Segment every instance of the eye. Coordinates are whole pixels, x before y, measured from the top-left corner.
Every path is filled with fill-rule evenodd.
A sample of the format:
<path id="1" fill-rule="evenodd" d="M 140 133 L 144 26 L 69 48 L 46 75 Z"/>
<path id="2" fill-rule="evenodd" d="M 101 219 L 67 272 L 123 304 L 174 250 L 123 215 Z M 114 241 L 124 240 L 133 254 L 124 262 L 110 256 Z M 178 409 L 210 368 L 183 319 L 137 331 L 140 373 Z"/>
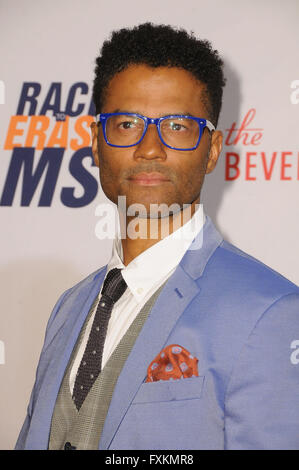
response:
<path id="1" fill-rule="evenodd" d="M 169 123 L 171 130 L 176 131 L 181 131 L 187 128 L 182 124 L 175 122 L 171 122 Z"/>
<path id="2" fill-rule="evenodd" d="M 133 128 L 135 125 L 136 124 L 132 121 L 124 121 L 118 124 L 119 127 L 126 130 L 129 129 Z"/>
<path id="3" fill-rule="evenodd" d="M 192 124 L 189 119 L 181 118 L 174 118 L 170 119 L 167 119 L 162 122 L 162 128 L 165 132 L 174 133 L 180 133 L 184 132 L 189 131 Z"/>

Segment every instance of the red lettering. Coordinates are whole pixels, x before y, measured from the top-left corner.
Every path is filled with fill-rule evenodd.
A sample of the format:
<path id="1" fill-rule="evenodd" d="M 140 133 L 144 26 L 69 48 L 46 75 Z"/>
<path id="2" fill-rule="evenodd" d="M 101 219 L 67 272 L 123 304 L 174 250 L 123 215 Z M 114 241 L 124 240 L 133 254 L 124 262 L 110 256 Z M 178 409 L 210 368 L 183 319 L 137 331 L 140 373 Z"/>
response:
<path id="1" fill-rule="evenodd" d="M 277 173 L 276 177 L 288 181 L 297 179 L 299 181 L 299 151 L 297 154 L 297 170 L 296 172 L 294 162 L 287 157 L 296 157 L 294 153 L 290 151 L 282 152 L 273 152 L 267 156 L 266 152 L 261 152 L 247 152 L 243 155 L 233 152 L 227 152 L 225 156 L 225 180 L 231 181 L 237 179 L 241 176 L 241 172 L 244 167 L 240 165 L 241 159 L 245 158 L 244 181 L 255 181 L 260 178 L 264 178 L 265 181 L 270 181 L 273 177 L 275 166 L 277 167 Z M 287 169 L 293 169 L 294 171 L 290 175 L 290 170 Z M 261 170 L 257 174 L 257 170 Z"/>
<path id="2" fill-rule="evenodd" d="M 243 134 L 243 144 L 246 145 L 250 145 L 251 141 L 251 139 L 249 135 L 250 134 L 246 132 L 246 133 Z"/>
<path id="3" fill-rule="evenodd" d="M 225 179 L 228 180 L 233 180 L 237 179 L 240 175 L 240 171 L 238 167 L 240 158 L 238 154 L 234 152 L 227 152 L 226 155 L 226 162 Z M 231 168 L 235 172 L 233 176 L 232 176 L 230 172 Z M 235 161 L 231 162 L 231 161 L 231 157 L 233 157 Z"/>
<path id="4" fill-rule="evenodd" d="M 290 180 L 293 178 L 285 176 L 285 168 L 288 167 L 292 167 L 292 165 L 285 162 L 285 160 L 286 156 L 291 155 L 292 155 L 292 152 L 282 152 L 281 170 L 281 180 Z"/>
<path id="5" fill-rule="evenodd" d="M 229 140 L 231 136 L 232 138 L 232 133 L 236 130 L 235 125 L 236 127 L 236 123 L 234 122 L 231 127 L 230 129 L 227 129 L 228 133 L 227 137 L 225 141 L 225 145 L 230 146 L 228 145 L 233 145 L 234 141 L 230 142 Z"/>
<path id="6" fill-rule="evenodd" d="M 243 120 L 241 124 L 240 128 L 236 128 L 236 123 L 234 122 L 230 128 L 225 130 L 229 131 L 225 141 L 225 145 L 236 145 L 242 138 L 242 143 L 247 146 L 250 145 L 258 145 L 260 142 L 262 136 L 262 132 L 255 132 L 253 135 L 248 133 L 256 131 L 264 131 L 260 128 L 253 128 L 249 129 L 248 127 L 250 123 L 251 123 L 255 116 L 256 112 L 255 108 L 253 108 L 248 111 Z M 236 132 L 235 138 L 233 140 L 233 133 Z"/>
<path id="7" fill-rule="evenodd" d="M 239 129 L 238 130 L 236 137 L 234 141 L 234 144 L 237 144 L 242 135 L 242 132 L 246 130 L 247 127 L 253 119 L 255 115 L 255 108 L 254 110 L 253 108 L 248 111 L 243 120 Z"/>
<path id="8" fill-rule="evenodd" d="M 273 170 L 274 164 L 276 160 L 277 154 L 277 152 L 273 152 L 269 169 L 267 168 L 266 157 L 265 152 L 261 152 L 261 154 L 263 166 L 265 177 L 266 180 L 270 180 Z"/>
<path id="9" fill-rule="evenodd" d="M 256 180 L 256 177 L 254 177 L 250 176 L 249 171 L 250 173 L 250 168 L 256 168 L 256 164 L 254 164 L 250 163 L 250 160 L 251 156 L 255 156 L 258 154 L 255 152 L 247 152 L 246 155 L 246 173 L 245 180 Z"/>
<path id="10" fill-rule="evenodd" d="M 260 142 L 262 135 L 262 133 L 260 132 L 258 132 L 252 136 L 251 143 L 253 145 L 258 145 Z"/>

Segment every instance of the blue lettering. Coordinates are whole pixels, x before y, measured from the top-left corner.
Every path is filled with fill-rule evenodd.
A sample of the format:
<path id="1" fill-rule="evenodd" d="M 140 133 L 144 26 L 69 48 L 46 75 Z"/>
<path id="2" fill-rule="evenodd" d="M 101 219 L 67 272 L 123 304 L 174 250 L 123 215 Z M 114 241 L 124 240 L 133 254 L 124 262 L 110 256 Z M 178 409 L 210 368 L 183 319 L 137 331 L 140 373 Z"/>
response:
<path id="1" fill-rule="evenodd" d="M 51 111 L 53 112 L 53 116 L 55 116 L 55 114 L 60 112 L 61 98 L 61 82 L 54 82 L 50 87 L 50 88 L 43 104 L 41 110 L 39 114 L 44 115 L 48 112 L 46 111 Z M 51 101 L 54 100 L 53 104 Z"/>
<path id="2" fill-rule="evenodd" d="M 66 206 L 75 208 L 82 207 L 89 204 L 93 201 L 97 194 L 98 189 L 98 185 L 97 181 L 84 167 L 82 163 L 86 157 L 91 158 L 92 166 L 96 166 L 93 160 L 91 147 L 85 147 L 78 150 L 74 153 L 70 162 L 69 170 L 72 175 L 83 187 L 85 189 L 84 193 L 81 197 L 77 198 L 74 196 L 75 188 L 73 187 L 63 188 L 61 192 L 61 199 L 62 203 Z"/>
<path id="3" fill-rule="evenodd" d="M 34 148 L 21 148 L 15 147 L 13 152 L 5 184 L 0 202 L 0 206 L 11 206 L 13 202 L 18 181 L 23 167 L 23 176 L 21 198 L 21 206 L 29 206 L 44 171 L 47 165 L 46 174 L 40 197 L 38 206 L 50 206 L 53 198 L 55 188 L 65 148 L 45 148 L 42 153 L 35 171 L 33 173 Z"/>
<path id="4" fill-rule="evenodd" d="M 23 115 L 24 113 L 25 104 L 29 102 L 29 110 L 28 115 L 34 115 L 36 112 L 37 102 L 36 98 L 40 93 L 41 89 L 41 85 L 39 83 L 35 82 L 24 82 L 23 85 L 20 98 L 17 109 L 17 115 Z"/>
<path id="5" fill-rule="evenodd" d="M 74 100 L 77 90 L 79 89 L 81 90 L 81 94 L 88 94 L 88 86 L 86 83 L 82 82 L 78 82 L 74 84 L 70 88 L 66 105 L 65 114 L 66 114 L 72 117 L 80 115 L 83 111 L 85 104 L 82 103 L 78 104 L 77 108 L 73 109 Z"/>

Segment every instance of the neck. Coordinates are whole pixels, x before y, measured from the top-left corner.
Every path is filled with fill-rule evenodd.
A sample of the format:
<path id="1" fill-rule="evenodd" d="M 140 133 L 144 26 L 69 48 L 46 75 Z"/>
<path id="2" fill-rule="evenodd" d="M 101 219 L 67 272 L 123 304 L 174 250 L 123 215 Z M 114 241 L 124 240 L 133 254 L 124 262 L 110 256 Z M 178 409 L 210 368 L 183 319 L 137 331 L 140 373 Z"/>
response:
<path id="1" fill-rule="evenodd" d="M 166 217 L 156 218 L 125 217 L 123 213 L 119 213 L 121 232 L 123 235 L 125 232 L 125 237 L 121 239 L 123 252 L 123 263 L 126 266 L 134 259 L 146 250 L 158 242 L 178 229 L 190 220 L 197 208 L 197 204 L 199 204 L 199 198 L 191 204 L 191 205 L 176 213 Z"/>

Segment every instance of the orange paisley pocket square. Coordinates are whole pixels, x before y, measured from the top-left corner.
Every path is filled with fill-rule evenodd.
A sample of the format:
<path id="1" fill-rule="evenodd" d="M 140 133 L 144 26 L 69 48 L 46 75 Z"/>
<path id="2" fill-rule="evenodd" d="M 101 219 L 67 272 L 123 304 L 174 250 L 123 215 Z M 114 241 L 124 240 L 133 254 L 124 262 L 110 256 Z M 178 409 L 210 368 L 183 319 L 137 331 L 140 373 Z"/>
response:
<path id="1" fill-rule="evenodd" d="M 163 380 L 189 378 L 193 376 L 198 376 L 198 359 L 190 354 L 188 350 L 177 344 L 172 344 L 165 347 L 155 358 L 150 364 L 147 370 L 147 377 L 146 382 L 151 382 Z"/>

